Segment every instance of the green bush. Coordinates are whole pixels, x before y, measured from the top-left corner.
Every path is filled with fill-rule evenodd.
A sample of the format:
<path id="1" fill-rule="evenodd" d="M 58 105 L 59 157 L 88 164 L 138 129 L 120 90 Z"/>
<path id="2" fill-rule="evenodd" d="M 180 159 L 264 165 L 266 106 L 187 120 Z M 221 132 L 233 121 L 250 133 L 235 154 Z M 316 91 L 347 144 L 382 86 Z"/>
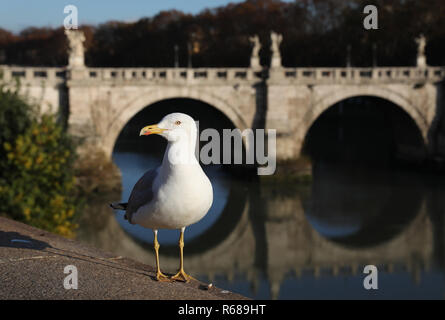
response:
<path id="1" fill-rule="evenodd" d="M 29 105 L 19 97 L 18 93 L 2 89 L 0 93 L 0 166 L 1 170 L 0 183 L 0 213 L 19 221 L 68 237 L 73 237 L 77 226 L 73 221 L 76 210 L 76 199 L 74 195 L 74 187 L 73 164 L 75 156 L 74 148 L 70 138 L 60 125 L 58 124 L 54 115 L 37 115 Z"/>
<path id="2" fill-rule="evenodd" d="M 31 123 L 31 122 L 34 117 L 34 109 L 18 96 L 18 89 L 13 90 L 0 86 L 0 148 L 6 142 L 12 143 L 17 137 L 19 135 L 24 133 Z M 5 152 L 0 152 L 0 165 L 4 164 Z"/>

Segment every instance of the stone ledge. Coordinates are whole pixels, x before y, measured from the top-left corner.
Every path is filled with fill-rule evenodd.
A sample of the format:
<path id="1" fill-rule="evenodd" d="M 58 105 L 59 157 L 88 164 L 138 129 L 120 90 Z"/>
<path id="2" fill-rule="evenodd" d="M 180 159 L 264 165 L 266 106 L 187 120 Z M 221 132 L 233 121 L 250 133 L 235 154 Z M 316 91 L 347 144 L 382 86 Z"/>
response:
<path id="1" fill-rule="evenodd" d="M 155 273 L 152 267 L 121 256 L 115 256 L 109 253 L 85 245 L 0 216 L 0 299 L 125 299 L 188 299 L 220 300 L 225 299 L 248 299 L 242 296 L 213 287 L 207 290 L 207 285 L 196 281 L 188 283 L 175 282 L 171 283 L 161 283 L 153 279 Z M 78 289 L 65 289 L 63 284 L 66 276 L 63 269 L 68 265 L 75 265 L 78 271 Z"/>

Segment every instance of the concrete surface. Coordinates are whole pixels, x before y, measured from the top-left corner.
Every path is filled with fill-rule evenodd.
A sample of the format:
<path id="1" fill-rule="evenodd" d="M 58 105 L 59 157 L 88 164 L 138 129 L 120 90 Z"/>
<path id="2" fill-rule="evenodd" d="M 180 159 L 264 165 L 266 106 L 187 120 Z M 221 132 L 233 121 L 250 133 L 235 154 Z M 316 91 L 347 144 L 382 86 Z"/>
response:
<path id="1" fill-rule="evenodd" d="M 114 255 L 56 235 L 0 216 L 0 299 L 152 299 L 219 299 L 248 299 L 242 296 L 214 287 L 207 289 L 207 285 L 196 281 L 188 283 L 177 282 L 165 283 L 154 280 L 155 273 L 154 268 L 127 258 Z M 78 277 L 78 289 L 64 289 L 64 279 L 68 276 L 72 276 L 71 272 L 64 274 L 64 268 L 69 265 L 77 267 Z"/>

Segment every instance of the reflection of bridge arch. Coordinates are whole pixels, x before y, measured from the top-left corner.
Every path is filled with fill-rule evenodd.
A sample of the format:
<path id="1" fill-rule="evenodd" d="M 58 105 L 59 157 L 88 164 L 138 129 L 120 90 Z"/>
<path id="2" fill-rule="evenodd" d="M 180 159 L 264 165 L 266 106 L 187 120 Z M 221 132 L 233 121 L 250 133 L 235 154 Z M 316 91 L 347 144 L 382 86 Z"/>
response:
<path id="1" fill-rule="evenodd" d="M 249 270 L 254 263 L 255 239 L 249 219 L 249 204 L 247 200 L 243 205 L 238 220 L 230 232 L 223 235 L 216 235 L 220 240 L 211 247 L 201 245 L 195 241 L 187 242 L 187 231 L 185 237 L 185 266 L 188 273 L 209 276 L 215 274 L 221 274 L 228 275 L 237 269 L 242 271 Z M 110 214 L 110 209 L 105 203 L 89 208 L 95 215 L 85 213 L 79 234 L 79 238 L 105 250 L 152 265 L 155 260 L 153 249 L 151 245 L 139 242 L 121 228 L 114 215 Z M 161 244 L 160 252 L 161 266 L 164 271 L 174 273 L 178 267 L 179 259 L 177 246 L 165 245 Z M 146 232 L 151 232 L 148 228 Z"/>
<path id="2" fill-rule="evenodd" d="M 245 186 L 231 183 L 230 189 L 228 197 L 223 210 L 218 216 L 216 220 L 203 231 L 189 239 L 188 227 L 185 233 L 185 240 L 187 248 L 187 256 L 197 256 L 201 255 L 207 251 L 212 250 L 227 242 L 227 238 L 231 237 L 234 233 L 238 236 L 241 236 L 236 230 L 245 230 L 245 223 L 249 223 L 246 217 L 246 213 L 249 207 L 248 202 L 248 195 Z M 176 240 L 171 244 L 162 244 L 162 251 L 161 256 L 173 258 L 175 261 L 178 256 L 178 245 Z M 150 252 L 154 249 L 151 243 L 144 242 L 140 244 L 148 251 Z M 210 211 L 207 215 L 216 214 Z M 179 238 L 179 232 L 177 229 L 177 235 Z M 124 223 L 128 223 L 126 220 Z"/>
<path id="3" fill-rule="evenodd" d="M 193 243 L 186 244 L 184 249 L 186 253 L 185 260 L 186 267 L 192 274 L 201 275 L 207 275 L 210 279 L 214 275 L 224 275 L 230 278 L 237 272 L 243 272 L 248 270 L 253 266 L 255 258 L 255 240 L 251 224 L 249 220 L 249 203 L 246 202 L 240 217 L 233 229 L 224 239 L 212 247 L 198 253 L 187 253 L 187 247 L 193 246 Z M 178 248 L 173 256 L 170 251 L 165 254 L 161 251 L 161 263 L 168 272 L 175 272 L 178 267 Z M 149 250 L 152 262 L 154 258 L 153 251 Z M 190 251 L 194 251 L 192 247 Z"/>
<path id="4" fill-rule="evenodd" d="M 385 242 L 369 248 L 349 248 L 330 241 L 314 230 L 306 218 L 300 198 L 296 196 L 275 196 L 261 205 L 268 215 L 260 219 L 261 214 L 253 209 L 258 199 L 252 199 L 246 203 L 238 222 L 222 241 L 203 251 L 195 252 L 188 244 L 186 235 L 185 260 L 186 271 L 195 276 L 205 276 L 211 279 L 216 275 L 226 277 L 230 280 L 236 275 L 245 275 L 248 281 L 255 286 L 259 279 L 258 274 L 265 273 L 270 284 L 272 296 L 277 297 L 281 283 L 292 272 L 297 276 L 310 272 L 315 277 L 326 272 L 331 276 L 359 273 L 361 265 L 372 264 L 386 268 L 389 272 L 395 268 L 402 267 L 416 274 L 431 263 L 433 248 L 433 234 L 431 224 L 424 205 L 417 216 L 401 233 Z M 80 225 L 92 229 L 84 234 L 83 240 L 121 256 L 132 258 L 141 262 L 153 265 L 155 260 L 152 248 L 137 242 L 120 227 L 107 204 L 90 208 L 94 214 L 85 213 L 84 217 L 89 220 Z M 175 272 L 179 263 L 178 255 L 171 255 L 161 243 L 161 267 L 167 272 Z M 258 224 L 263 225 L 262 234 L 256 233 L 252 217 L 259 217 Z M 259 241 L 257 236 L 263 236 L 265 241 Z M 98 225 L 94 226 L 95 221 Z"/>
<path id="5" fill-rule="evenodd" d="M 405 226 L 403 230 L 383 243 L 379 243 L 374 246 L 365 248 L 346 247 L 335 242 L 329 240 L 313 228 L 305 216 L 300 199 L 279 197 L 269 202 L 267 211 L 273 214 L 279 212 L 278 208 L 285 208 L 276 216 L 269 216 L 265 224 L 267 241 L 267 276 L 270 283 L 272 297 L 278 298 L 281 285 L 290 272 L 297 277 L 310 274 L 317 278 L 321 275 L 334 277 L 349 274 L 355 275 L 361 273 L 364 265 L 375 265 L 383 270 L 390 272 L 401 268 L 411 273 L 415 279 L 421 271 L 427 269 L 432 265 L 432 256 L 434 243 L 432 225 L 424 204 L 421 207 L 416 217 Z"/>
<path id="6" fill-rule="evenodd" d="M 126 124 L 139 112 L 143 109 L 161 101 L 178 98 L 182 98 L 195 100 L 206 103 L 223 113 L 233 124 L 237 128 L 241 130 L 248 128 L 248 126 L 242 115 L 233 107 L 223 99 L 199 89 L 183 87 L 168 87 L 168 89 L 158 90 L 151 90 L 130 100 L 126 105 L 119 109 L 119 112 L 115 114 L 115 119 L 112 123 L 113 128 L 106 139 L 106 142 L 104 146 L 105 150 L 111 154 L 115 143 L 120 133 Z"/>

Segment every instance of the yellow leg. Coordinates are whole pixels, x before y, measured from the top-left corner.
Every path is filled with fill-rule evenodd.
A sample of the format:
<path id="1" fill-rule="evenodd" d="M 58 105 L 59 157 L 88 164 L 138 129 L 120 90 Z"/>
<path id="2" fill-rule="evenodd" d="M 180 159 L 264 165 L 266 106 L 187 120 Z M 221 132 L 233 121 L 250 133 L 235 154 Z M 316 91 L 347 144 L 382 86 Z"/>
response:
<path id="1" fill-rule="evenodd" d="M 164 281 L 162 282 L 169 281 L 171 280 L 167 276 L 162 273 L 160 269 L 159 256 L 159 247 L 160 247 L 159 243 L 157 239 L 157 230 L 153 230 L 154 234 L 154 246 L 156 258 L 156 268 L 157 270 L 156 275 L 156 279 L 159 281 Z"/>
<path id="2" fill-rule="evenodd" d="M 184 240 L 184 234 L 185 228 L 182 228 L 181 231 L 179 240 L 180 256 L 180 266 L 179 270 L 177 274 L 171 277 L 171 280 L 175 280 L 187 282 L 191 280 L 191 279 L 195 280 L 194 278 L 189 275 L 185 273 L 184 268 L 183 254 Z"/>

